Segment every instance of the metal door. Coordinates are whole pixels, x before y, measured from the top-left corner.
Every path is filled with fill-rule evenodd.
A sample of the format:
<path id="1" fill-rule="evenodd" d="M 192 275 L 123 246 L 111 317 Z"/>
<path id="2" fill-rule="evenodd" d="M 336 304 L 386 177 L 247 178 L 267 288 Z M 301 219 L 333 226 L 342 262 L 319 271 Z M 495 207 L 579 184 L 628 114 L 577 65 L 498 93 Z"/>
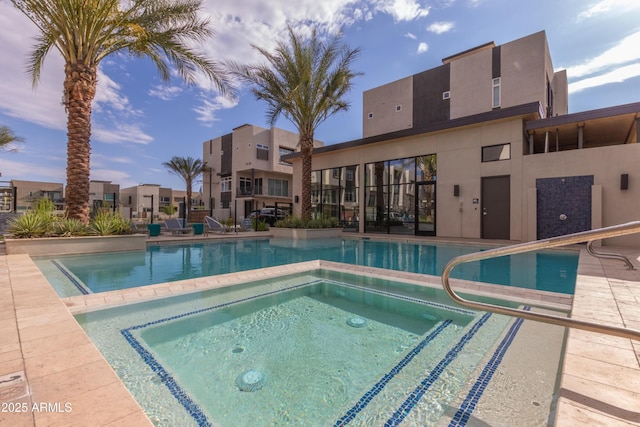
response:
<path id="1" fill-rule="evenodd" d="M 482 183 L 481 198 L 482 204 L 481 237 L 485 239 L 499 239 L 510 240 L 510 176 L 496 176 L 494 177 L 482 177 Z"/>

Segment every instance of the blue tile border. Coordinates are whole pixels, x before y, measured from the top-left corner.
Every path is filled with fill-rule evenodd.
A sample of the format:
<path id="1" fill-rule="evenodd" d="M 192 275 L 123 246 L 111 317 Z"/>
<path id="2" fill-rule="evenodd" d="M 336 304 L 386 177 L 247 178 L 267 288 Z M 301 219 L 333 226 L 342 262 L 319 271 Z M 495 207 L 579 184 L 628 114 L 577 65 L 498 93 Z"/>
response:
<path id="1" fill-rule="evenodd" d="M 464 347 L 473 337 L 486 322 L 490 317 L 492 313 L 485 313 L 473 326 L 445 356 L 428 375 L 414 390 L 406 400 L 401 405 L 392 416 L 388 419 L 384 425 L 385 427 L 392 426 L 396 426 L 402 422 L 423 396 L 426 392 L 440 376 L 451 362 L 457 357 Z"/>
<path id="2" fill-rule="evenodd" d="M 263 297 L 285 292 L 320 283 L 327 283 L 339 286 L 353 288 L 426 305 L 430 305 L 443 309 L 472 315 L 476 314 L 475 312 L 395 294 L 389 292 L 377 291 L 366 288 L 327 279 L 319 279 L 243 298 L 229 302 L 207 307 L 125 328 L 120 331 L 124 338 L 141 357 L 146 364 L 161 378 L 162 382 L 176 399 L 201 427 L 212 425 L 200 407 L 154 357 L 133 335 L 131 331 L 145 328 L 151 326 L 226 307 Z M 364 408 L 372 398 L 380 392 L 384 386 L 430 342 L 453 321 L 447 320 L 442 323 L 408 354 L 371 390 L 350 410 L 354 416 Z M 343 425 L 351 419 L 344 423 L 335 425 Z"/>
<path id="3" fill-rule="evenodd" d="M 83 295 L 87 295 L 90 293 L 83 284 L 78 281 L 65 267 L 55 260 L 51 260 L 51 263 L 59 269 L 74 285 Z"/>
<path id="4" fill-rule="evenodd" d="M 497 348 L 490 360 L 485 367 L 467 395 L 460 407 L 450 422 L 449 427 L 465 427 L 480 398 L 486 389 L 497 368 L 501 363 L 503 358 L 524 321 L 522 318 L 517 318 L 511 326 L 509 330 Z M 532 308 L 525 305 L 524 310 L 528 311 Z"/>
<path id="5" fill-rule="evenodd" d="M 412 361 L 414 357 L 418 355 L 424 347 L 432 341 L 445 329 L 453 322 L 450 319 L 443 322 L 415 347 L 392 369 L 379 380 L 369 391 L 365 393 L 355 405 L 347 411 L 347 413 L 334 423 L 334 427 L 344 426 L 355 418 L 356 415 L 365 408 L 372 399 L 381 392 L 388 383 L 407 365 Z"/>

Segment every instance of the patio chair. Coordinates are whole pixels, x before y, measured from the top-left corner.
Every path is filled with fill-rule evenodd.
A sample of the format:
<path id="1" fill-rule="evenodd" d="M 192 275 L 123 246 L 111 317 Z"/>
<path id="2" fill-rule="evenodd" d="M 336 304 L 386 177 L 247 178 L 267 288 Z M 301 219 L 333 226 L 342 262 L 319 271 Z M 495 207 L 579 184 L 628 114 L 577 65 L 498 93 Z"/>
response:
<path id="1" fill-rule="evenodd" d="M 216 219 L 212 217 L 208 216 L 205 216 L 205 228 L 204 232 L 205 236 L 211 231 L 212 232 L 224 233 L 228 230 L 227 226 L 223 224 Z"/>
<path id="2" fill-rule="evenodd" d="M 193 234 L 194 229 L 190 227 L 183 227 L 178 219 L 165 219 L 164 223 L 167 230 L 174 234 Z"/>

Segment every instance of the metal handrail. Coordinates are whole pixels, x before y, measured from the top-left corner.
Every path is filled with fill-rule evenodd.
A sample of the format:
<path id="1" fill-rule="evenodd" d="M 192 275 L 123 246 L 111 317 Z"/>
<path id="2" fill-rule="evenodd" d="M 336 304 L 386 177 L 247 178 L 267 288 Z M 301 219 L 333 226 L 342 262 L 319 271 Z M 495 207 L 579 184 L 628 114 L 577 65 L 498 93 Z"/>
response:
<path id="1" fill-rule="evenodd" d="M 635 270 L 635 268 L 629 259 L 625 256 L 618 254 L 613 253 L 599 252 L 593 249 L 593 239 L 587 243 L 586 248 L 587 252 L 592 256 L 597 258 L 618 260 L 624 262 L 628 270 Z"/>
<path id="2" fill-rule="evenodd" d="M 498 248 L 456 257 L 447 263 L 442 274 L 443 288 L 454 301 L 461 305 L 474 309 L 512 316 L 567 327 L 606 334 L 640 341 L 640 331 L 621 327 L 607 325 L 575 319 L 510 308 L 467 300 L 456 294 L 451 287 L 449 280 L 452 269 L 461 264 L 473 261 L 477 261 L 502 256 L 522 253 L 580 243 L 587 241 L 616 237 L 640 232 L 640 220 L 629 223 L 557 237 Z"/>

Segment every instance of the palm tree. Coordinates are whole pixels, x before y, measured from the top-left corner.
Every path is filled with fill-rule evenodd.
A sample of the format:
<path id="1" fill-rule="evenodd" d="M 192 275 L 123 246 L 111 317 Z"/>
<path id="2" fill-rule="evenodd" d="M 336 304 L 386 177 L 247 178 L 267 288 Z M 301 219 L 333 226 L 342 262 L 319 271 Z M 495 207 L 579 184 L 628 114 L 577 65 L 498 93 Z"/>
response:
<path id="1" fill-rule="evenodd" d="M 53 47 L 61 54 L 65 62 L 65 77 L 63 87 L 63 101 L 67 114 L 67 182 L 66 199 L 68 216 L 88 222 L 89 200 L 91 105 L 96 92 L 98 64 L 105 58 L 115 53 L 123 52 L 138 57 L 143 56 L 149 58 L 156 66 L 163 79 L 168 81 L 172 65 L 188 83 L 193 83 L 197 72 L 203 72 L 223 94 L 228 94 L 229 78 L 217 64 L 195 52 L 192 47 L 193 42 L 202 41 L 212 35 L 207 20 L 197 17 L 203 0 L 134 0 L 130 1 L 112 0 L 12 0 L 13 5 L 26 15 L 38 28 L 39 32 L 28 66 L 34 85 L 38 82 L 45 57 Z"/>
<path id="2" fill-rule="evenodd" d="M 266 49 L 254 46 L 268 62 L 261 65 L 232 66 L 241 77 L 253 85 L 252 91 L 257 99 L 266 101 L 268 105 L 267 120 L 273 127 L 281 114 L 297 127 L 302 163 L 302 203 L 301 218 L 308 221 L 311 217 L 311 186 L 312 156 L 314 144 L 314 134 L 317 127 L 329 117 L 341 110 L 348 110 L 349 105 L 344 96 L 351 89 L 353 78 L 361 74 L 354 72 L 349 68 L 360 52 L 359 48 L 351 49 L 340 41 L 340 36 L 335 36 L 325 43 L 321 41 L 315 28 L 307 40 L 288 26 L 289 42 L 279 41 L 274 53 L 270 53 Z"/>
<path id="3" fill-rule="evenodd" d="M 25 140 L 20 137 L 16 136 L 10 128 L 6 126 L 0 126 L 0 148 L 2 148 L 13 142 L 21 142 Z"/>
<path id="4" fill-rule="evenodd" d="M 186 185 L 186 191 L 187 195 L 186 200 L 185 227 L 189 219 L 189 214 L 191 209 L 192 189 L 193 184 L 202 173 L 206 170 L 206 166 L 201 159 L 195 159 L 191 157 L 179 157 L 175 156 L 168 162 L 164 162 L 163 165 L 172 173 L 182 178 Z"/>

